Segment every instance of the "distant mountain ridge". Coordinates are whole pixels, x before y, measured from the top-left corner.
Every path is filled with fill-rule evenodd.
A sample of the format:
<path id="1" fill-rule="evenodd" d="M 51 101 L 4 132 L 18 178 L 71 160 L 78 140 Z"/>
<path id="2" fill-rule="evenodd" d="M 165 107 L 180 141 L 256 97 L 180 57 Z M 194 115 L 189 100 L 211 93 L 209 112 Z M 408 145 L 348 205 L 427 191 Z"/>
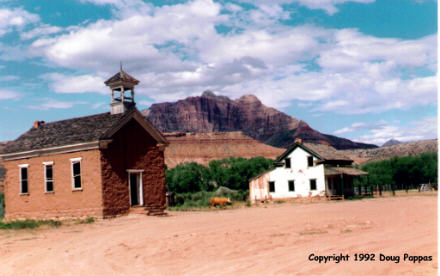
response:
<path id="1" fill-rule="evenodd" d="M 395 139 L 391 139 L 387 141 L 381 146 L 384 147 L 395 145 L 403 143 Z"/>
<path id="2" fill-rule="evenodd" d="M 387 159 L 391 158 L 395 156 L 399 157 L 408 156 L 415 156 L 427 152 L 438 152 L 438 140 L 434 140 L 425 140 L 414 142 L 401 143 L 389 146 L 383 146 L 378 148 L 370 149 L 363 149 L 345 150 L 344 153 L 345 154 L 353 159 L 355 163 L 360 164 L 368 162 L 378 161 Z"/>
<path id="3" fill-rule="evenodd" d="M 205 91 L 201 96 L 189 97 L 179 101 L 154 104 L 147 110 L 143 111 L 144 116 L 157 128 L 163 132 L 190 132 L 197 133 L 241 131 L 246 135 L 266 144 L 276 147 L 287 148 L 296 138 L 300 138 L 307 142 L 326 143 L 338 149 L 376 148 L 376 145 L 353 142 L 347 139 L 321 133 L 311 128 L 306 122 L 297 119 L 275 109 L 265 106 L 255 95 L 245 95 L 235 100 L 229 98 L 225 96 L 218 96 L 210 91 Z"/>

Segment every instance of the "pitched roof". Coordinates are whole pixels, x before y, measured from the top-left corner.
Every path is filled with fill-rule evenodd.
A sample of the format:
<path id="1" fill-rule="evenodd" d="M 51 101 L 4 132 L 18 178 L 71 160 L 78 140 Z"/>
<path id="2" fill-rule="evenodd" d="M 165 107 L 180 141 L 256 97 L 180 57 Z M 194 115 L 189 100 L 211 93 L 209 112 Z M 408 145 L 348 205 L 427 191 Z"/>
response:
<path id="1" fill-rule="evenodd" d="M 38 128 L 32 128 L 15 140 L 8 143 L 4 148 L 1 153 L 6 154 L 22 152 L 69 145 L 91 142 L 102 140 L 109 138 L 128 120 L 134 117 L 143 117 L 147 129 L 154 138 L 160 142 L 167 143 L 165 138 L 146 121 L 146 119 L 135 109 L 125 113 L 111 115 L 109 112 L 89 116 L 81 117 L 41 124 Z"/>
<path id="2" fill-rule="evenodd" d="M 107 80 L 108 81 L 103 82 L 107 85 L 109 85 L 109 84 L 121 81 L 130 82 L 138 85 L 139 81 L 125 72 L 121 70 L 121 71 L 117 73 Z"/>
<path id="3" fill-rule="evenodd" d="M 346 156 L 341 152 L 330 146 L 322 144 L 306 143 L 295 143 L 287 149 L 280 157 L 278 157 L 277 161 L 280 161 L 289 155 L 295 148 L 300 147 L 311 154 L 324 161 L 335 160 L 342 161 L 351 161 L 353 160 Z"/>

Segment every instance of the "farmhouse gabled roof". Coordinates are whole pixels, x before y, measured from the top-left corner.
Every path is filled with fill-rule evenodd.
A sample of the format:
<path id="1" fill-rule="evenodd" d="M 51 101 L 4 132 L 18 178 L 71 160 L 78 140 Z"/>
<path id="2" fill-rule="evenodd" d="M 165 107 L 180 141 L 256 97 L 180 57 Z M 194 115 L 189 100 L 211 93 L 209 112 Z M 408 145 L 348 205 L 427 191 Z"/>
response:
<path id="1" fill-rule="evenodd" d="M 15 140 L 8 143 L 2 150 L 1 155 L 3 157 L 16 153 L 33 152 L 46 149 L 63 148 L 70 145 L 84 145 L 110 139 L 119 129 L 132 119 L 134 119 L 160 144 L 168 144 L 167 140 L 163 137 L 161 133 L 152 126 L 141 114 L 136 108 L 126 113 L 116 114 L 111 115 L 109 112 L 89 116 L 81 117 L 41 124 L 36 128 L 32 128 L 19 137 Z"/>
<path id="2" fill-rule="evenodd" d="M 140 83 L 139 82 L 139 81 L 130 75 L 125 72 L 121 70 L 121 71 L 117 73 L 107 80 L 108 81 L 103 82 L 107 85 L 118 82 L 122 81 L 129 82 L 136 84 Z"/>
<path id="3" fill-rule="evenodd" d="M 351 161 L 353 160 L 346 156 L 344 154 L 332 147 L 327 145 L 322 144 L 308 143 L 300 143 L 296 142 L 289 147 L 276 161 L 278 162 L 282 160 L 287 157 L 290 153 L 298 147 L 302 148 L 307 152 L 314 156 L 323 161 Z"/>

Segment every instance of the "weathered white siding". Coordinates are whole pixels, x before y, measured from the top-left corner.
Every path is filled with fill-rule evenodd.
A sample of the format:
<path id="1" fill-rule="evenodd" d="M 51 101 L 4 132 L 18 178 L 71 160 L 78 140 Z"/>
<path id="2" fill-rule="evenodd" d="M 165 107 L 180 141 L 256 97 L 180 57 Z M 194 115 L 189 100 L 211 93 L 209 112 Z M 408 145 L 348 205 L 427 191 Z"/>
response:
<path id="1" fill-rule="evenodd" d="M 268 184 L 269 180 L 269 176 L 270 172 L 268 172 L 255 179 L 250 181 L 250 187 L 249 192 L 251 202 L 266 200 L 270 199 Z"/>
<path id="2" fill-rule="evenodd" d="M 298 146 L 294 151 L 291 152 L 287 158 L 291 158 L 291 168 L 279 167 L 262 175 L 258 178 L 250 181 L 250 197 L 251 201 L 260 200 L 265 200 L 265 195 L 270 199 L 281 199 L 301 197 L 316 196 L 318 195 L 325 196 L 325 186 L 324 165 L 315 165 L 309 168 L 307 159 L 310 154 Z M 288 180 L 294 180 L 295 189 L 293 192 L 289 191 Z M 316 190 L 310 190 L 310 179 L 316 179 Z M 275 192 L 269 192 L 269 181 L 275 182 Z M 314 164 L 316 164 L 317 158 L 313 156 L 314 160 Z"/>

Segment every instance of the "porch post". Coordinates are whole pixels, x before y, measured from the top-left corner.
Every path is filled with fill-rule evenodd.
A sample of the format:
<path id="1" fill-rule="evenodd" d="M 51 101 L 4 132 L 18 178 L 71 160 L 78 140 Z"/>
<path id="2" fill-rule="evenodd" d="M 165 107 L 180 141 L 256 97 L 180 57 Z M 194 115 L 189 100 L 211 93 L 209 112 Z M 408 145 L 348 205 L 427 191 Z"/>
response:
<path id="1" fill-rule="evenodd" d="M 344 182 L 344 178 L 342 173 L 341 176 L 341 184 L 342 194 L 342 198 L 345 199 L 345 195 Z"/>
<path id="2" fill-rule="evenodd" d="M 140 197 L 139 195 L 140 199 L 140 206 L 144 206 L 144 202 L 143 185 L 142 176 L 142 172 L 140 172 L 139 175 L 139 189 Z"/>

